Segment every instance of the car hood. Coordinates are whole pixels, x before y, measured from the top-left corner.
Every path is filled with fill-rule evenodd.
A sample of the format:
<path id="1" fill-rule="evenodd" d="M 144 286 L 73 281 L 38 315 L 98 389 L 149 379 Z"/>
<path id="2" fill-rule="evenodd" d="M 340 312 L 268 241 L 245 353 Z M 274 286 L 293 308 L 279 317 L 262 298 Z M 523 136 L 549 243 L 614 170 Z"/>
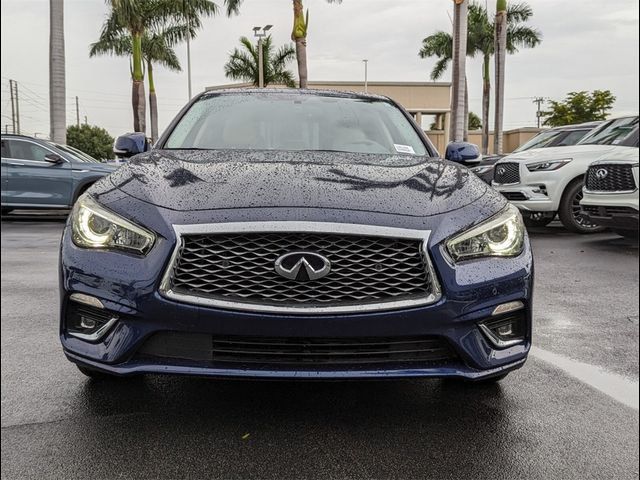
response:
<path id="1" fill-rule="evenodd" d="M 75 163 L 73 167 L 77 169 L 88 170 L 92 172 L 103 173 L 108 174 L 113 172 L 117 169 L 119 165 L 102 163 L 95 163 L 83 162 L 81 163 Z"/>
<path id="2" fill-rule="evenodd" d="M 611 145 L 575 145 L 573 146 L 550 147 L 533 149 L 511 154 L 500 160 L 500 162 L 515 161 L 539 161 L 570 158 L 577 158 L 590 157 L 597 158 L 616 148 L 621 148 Z"/>
<path id="3" fill-rule="evenodd" d="M 336 152 L 300 152 L 217 150 L 210 151 L 156 150 L 135 157 L 108 178 L 114 187 L 140 200 L 172 210 L 187 211 L 214 209 L 285 207 L 322 208 L 371 211 L 403 215 L 427 216 L 445 213 L 469 204 L 486 194 L 497 194 L 465 168 L 450 162 L 422 157 L 355 154 Z"/>

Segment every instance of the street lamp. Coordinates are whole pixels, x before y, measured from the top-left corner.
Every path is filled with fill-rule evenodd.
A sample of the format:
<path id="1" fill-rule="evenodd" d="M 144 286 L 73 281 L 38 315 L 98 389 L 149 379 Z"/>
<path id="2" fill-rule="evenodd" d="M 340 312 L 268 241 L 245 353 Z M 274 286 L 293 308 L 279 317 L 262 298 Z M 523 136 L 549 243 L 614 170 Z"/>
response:
<path id="1" fill-rule="evenodd" d="M 364 90 L 366 94 L 368 91 L 368 59 L 363 59 L 364 67 Z"/>
<path id="2" fill-rule="evenodd" d="M 263 53 L 263 38 L 266 37 L 267 33 L 274 25 L 267 25 L 263 27 L 257 26 L 253 28 L 254 36 L 258 38 L 258 60 L 259 80 L 258 84 L 260 88 L 264 88 L 264 76 Z"/>

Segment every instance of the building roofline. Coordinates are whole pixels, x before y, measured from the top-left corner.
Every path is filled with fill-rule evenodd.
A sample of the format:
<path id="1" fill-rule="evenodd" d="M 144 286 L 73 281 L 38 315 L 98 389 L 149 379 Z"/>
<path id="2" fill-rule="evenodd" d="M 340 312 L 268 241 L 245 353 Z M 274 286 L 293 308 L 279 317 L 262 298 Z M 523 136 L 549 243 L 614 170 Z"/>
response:
<path id="1" fill-rule="evenodd" d="M 421 87 L 451 87 L 451 82 L 430 82 L 408 81 L 397 82 L 391 81 L 367 81 L 368 86 L 397 86 L 402 87 L 406 86 Z M 334 86 L 351 86 L 364 87 L 364 81 L 309 81 L 308 83 L 309 87 L 321 85 Z M 239 88 L 251 88 L 256 86 L 251 83 L 246 82 L 242 83 L 234 83 L 209 86 L 205 87 L 205 91 L 220 90 Z M 283 87 L 280 85 L 274 85 L 275 88 Z"/>

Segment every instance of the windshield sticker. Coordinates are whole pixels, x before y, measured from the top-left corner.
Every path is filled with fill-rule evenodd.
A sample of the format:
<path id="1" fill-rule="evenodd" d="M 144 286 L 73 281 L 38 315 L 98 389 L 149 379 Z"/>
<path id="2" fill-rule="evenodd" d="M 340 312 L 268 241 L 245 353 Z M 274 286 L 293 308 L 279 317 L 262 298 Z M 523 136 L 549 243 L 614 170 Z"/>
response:
<path id="1" fill-rule="evenodd" d="M 395 150 L 399 153 L 411 154 L 415 154 L 415 152 L 412 146 L 406 145 L 394 144 Z"/>

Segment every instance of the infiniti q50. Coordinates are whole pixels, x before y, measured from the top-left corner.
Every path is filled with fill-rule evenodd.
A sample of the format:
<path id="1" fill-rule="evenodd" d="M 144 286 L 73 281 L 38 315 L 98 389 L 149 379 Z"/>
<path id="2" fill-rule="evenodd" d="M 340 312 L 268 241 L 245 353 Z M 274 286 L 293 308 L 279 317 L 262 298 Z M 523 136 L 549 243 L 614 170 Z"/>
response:
<path id="1" fill-rule="evenodd" d="M 185 107 L 150 151 L 136 135 L 122 136 L 114 145 L 118 154 L 133 157 L 125 165 L 90 188 L 75 205 L 62 236 L 60 263 L 60 337 L 66 357 L 91 377 L 155 373 L 225 377 L 332 379 L 415 377 L 449 377 L 493 382 L 524 365 L 531 343 L 533 264 L 529 241 L 518 210 L 459 163 L 474 146 L 454 144 L 443 160 L 406 111 L 386 97 L 323 91 L 257 89 L 210 92 L 199 95 Z"/>

